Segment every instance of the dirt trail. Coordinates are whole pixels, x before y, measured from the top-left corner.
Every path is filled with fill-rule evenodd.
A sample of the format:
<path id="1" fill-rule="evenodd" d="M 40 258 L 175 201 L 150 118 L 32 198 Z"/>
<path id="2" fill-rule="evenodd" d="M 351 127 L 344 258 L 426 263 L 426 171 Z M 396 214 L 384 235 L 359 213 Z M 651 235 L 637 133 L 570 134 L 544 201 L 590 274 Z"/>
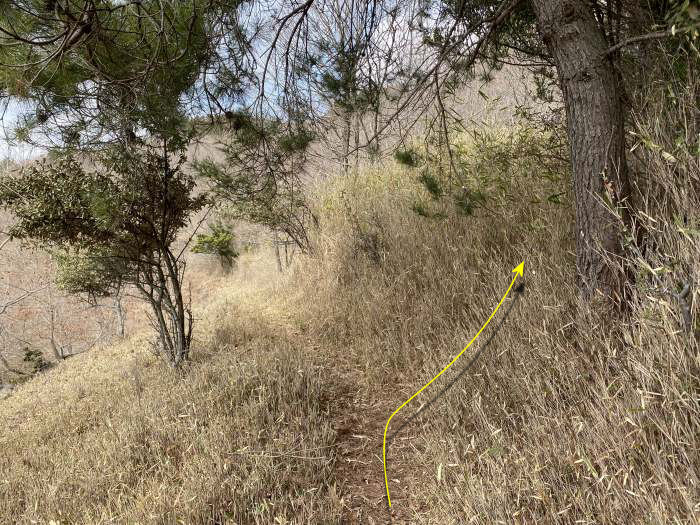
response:
<path id="1" fill-rule="evenodd" d="M 418 519 L 414 512 L 416 503 L 408 492 L 408 482 L 415 472 L 407 466 L 405 455 L 409 446 L 410 429 L 406 429 L 388 450 L 388 465 L 392 499 L 391 514 L 387 503 L 382 460 L 382 446 L 384 426 L 388 417 L 404 394 L 395 385 L 387 383 L 369 392 L 357 386 L 363 384 L 357 365 L 352 363 L 351 357 L 347 356 L 341 361 L 335 360 L 333 380 L 337 386 L 336 394 L 330 405 L 337 435 L 336 450 L 338 455 L 335 471 L 335 475 L 345 507 L 343 524 L 385 524 L 416 523 Z M 392 422 L 391 428 L 398 428 L 401 422 L 395 418 Z"/>
<path id="2" fill-rule="evenodd" d="M 334 475 L 344 508 L 342 524 L 353 525 L 405 524 L 421 522 L 418 513 L 425 508 L 409 493 L 409 483 L 415 482 L 416 470 L 410 466 L 411 459 L 415 457 L 414 439 L 415 427 L 409 426 L 404 428 L 388 449 L 388 472 L 393 506 L 390 510 L 387 503 L 382 456 L 382 447 L 384 427 L 389 416 L 407 395 L 395 382 L 390 381 L 367 388 L 359 358 L 350 351 L 331 351 L 327 348 L 319 346 L 319 341 L 301 334 L 284 315 L 274 315 L 274 322 L 288 337 L 296 340 L 323 369 L 327 370 L 325 394 L 334 428 L 337 432 L 336 447 L 337 458 Z M 390 433 L 400 427 L 406 415 L 399 414 L 391 422 Z"/>

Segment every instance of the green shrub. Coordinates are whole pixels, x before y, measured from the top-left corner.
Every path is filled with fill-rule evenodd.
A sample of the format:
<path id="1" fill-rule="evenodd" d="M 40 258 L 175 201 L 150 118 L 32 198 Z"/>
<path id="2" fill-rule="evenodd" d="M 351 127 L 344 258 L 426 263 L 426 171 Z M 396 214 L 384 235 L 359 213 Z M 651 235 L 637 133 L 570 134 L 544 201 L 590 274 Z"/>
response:
<path id="1" fill-rule="evenodd" d="M 402 150 L 396 150 L 394 153 L 394 158 L 398 163 L 408 167 L 417 167 L 420 161 L 420 156 L 418 152 L 412 149 L 404 149 Z"/>
<path id="2" fill-rule="evenodd" d="M 239 253 L 235 250 L 233 245 L 234 237 L 233 233 L 223 225 L 219 224 L 210 225 L 211 233 L 207 234 L 198 234 L 195 239 L 195 243 L 192 249 L 194 253 L 212 254 L 218 256 L 223 268 L 229 270 L 232 266 Z"/>
<path id="3" fill-rule="evenodd" d="M 431 195 L 434 200 L 439 200 L 443 195 L 443 190 L 440 183 L 436 177 L 429 172 L 425 171 L 419 177 L 419 181 Z"/>
<path id="4" fill-rule="evenodd" d="M 29 347 L 25 347 L 23 351 L 24 354 L 23 361 L 27 363 L 31 366 L 33 375 L 49 367 L 50 365 L 45 359 L 41 351 L 34 349 L 30 349 Z"/>
<path id="5" fill-rule="evenodd" d="M 471 192 L 466 189 L 454 197 L 454 202 L 458 212 L 463 215 L 471 215 L 477 207 L 486 202 L 486 197 L 481 191 L 475 191 Z"/>

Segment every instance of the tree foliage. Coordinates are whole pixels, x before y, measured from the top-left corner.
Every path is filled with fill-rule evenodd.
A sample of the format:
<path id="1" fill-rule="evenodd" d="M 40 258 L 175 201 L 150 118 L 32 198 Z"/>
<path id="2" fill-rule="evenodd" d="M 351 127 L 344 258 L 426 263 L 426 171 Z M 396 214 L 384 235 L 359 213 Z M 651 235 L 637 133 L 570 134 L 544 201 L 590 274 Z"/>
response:
<path id="1" fill-rule="evenodd" d="M 199 177 L 207 183 L 212 192 L 226 208 L 227 214 L 233 219 L 240 219 L 266 226 L 273 230 L 285 233 L 304 251 L 311 251 L 311 246 L 307 232 L 307 222 L 311 214 L 303 191 L 300 177 L 305 159 L 306 150 L 314 134 L 301 123 L 287 123 L 272 118 L 260 120 L 244 114 L 238 117 L 238 126 L 227 134 L 220 147 L 226 160 L 219 162 L 207 159 L 193 163 Z"/>
<path id="2" fill-rule="evenodd" d="M 22 100 L 30 103 L 18 122 L 17 135 L 26 140 L 60 147 L 69 146 L 84 151 L 97 149 L 116 140 L 127 140 L 180 124 L 178 120 L 183 103 L 197 98 L 204 73 L 219 80 L 223 74 L 230 87 L 217 90 L 229 99 L 237 92 L 231 85 L 246 74 L 232 66 L 237 57 L 244 54 L 247 40 L 236 19 L 243 0 L 181 0 L 122 2 L 107 0 L 12 0 L 4 4 L 0 25 L 0 87 L 13 101 Z M 208 68 L 218 52 L 226 54 L 230 66 L 225 74 Z M 234 34 L 233 38 L 226 36 L 226 30 Z"/>
<path id="3" fill-rule="evenodd" d="M 132 285 L 151 306 L 152 321 L 159 335 L 157 350 L 175 367 L 188 358 L 192 331 L 192 317 L 183 295 L 184 261 L 175 246 L 178 234 L 207 203 L 206 193 L 194 194 L 194 179 L 184 171 L 187 147 L 196 136 L 186 113 L 214 56 L 234 48 L 223 44 L 221 28 L 235 26 L 239 1 L 157 1 L 125 2 L 97 1 L 40 2 L 10 1 L 0 19 L 0 59 L 6 63 L 0 85 L 13 100 L 28 100 L 31 110 L 19 120 L 27 141 L 41 135 L 55 144 L 48 158 L 25 168 L 19 176 L 3 178 L 0 203 L 13 211 L 17 221 L 10 234 L 58 251 L 59 280 L 64 289 L 94 297 L 116 293 L 125 285 Z"/>
<path id="4" fill-rule="evenodd" d="M 152 307 L 155 324 L 160 336 L 160 350 L 171 364 L 176 365 L 188 356 L 192 322 L 182 296 L 183 262 L 174 247 L 178 232 L 189 223 L 191 216 L 201 210 L 207 202 L 206 194 L 193 195 L 194 179 L 181 170 L 186 157 L 181 150 L 170 151 L 166 142 L 127 151 L 121 148 L 109 149 L 93 168 L 85 168 L 71 155 L 29 166 L 19 176 L 5 177 L 0 182 L 0 204 L 13 212 L 17 221 L 10 231 L 12 236 L 59 250 L 59 284 L 68 291 L 96 297 L 117 294 L 125 284 L 135 286 Z"/>
<path id="5" fill-rule="evenodd" d="M 197 234 L 195 238 L 195 243 L 191 250 L 195 253 L 206 254 L 210 254 L 218 256 L 224 269 L 229 270 L 232 266 L 239 254 L 234 247 L 234 236 L 232 231 L 220 223 L 216 223 L 210 226 L 211 233 L 205 234 Z"/>

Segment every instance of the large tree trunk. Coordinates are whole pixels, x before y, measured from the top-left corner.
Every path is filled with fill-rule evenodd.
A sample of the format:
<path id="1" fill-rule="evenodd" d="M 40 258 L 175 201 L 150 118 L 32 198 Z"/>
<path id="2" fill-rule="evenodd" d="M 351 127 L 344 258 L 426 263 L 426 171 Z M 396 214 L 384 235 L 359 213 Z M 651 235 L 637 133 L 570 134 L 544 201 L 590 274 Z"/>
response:
<path id="1" fill-rule="evenodd" d="M 609 47 L 588 3 L 576 0 L 532 0 L 541 36 L 555 59 L 566 108 L 572 162 L 576 220 L 576 259 L 579 289 L 584 300 L 589 301 L 600 295 L 611 298 L 618 304 L 623 304 L 626 275 L 623 262 L 622 243 L 623 224 L 627 222 L 630 190 L 626 162 L 623 106 L 621 101 L 620 82 L 612 62 L 605 53 Z M 618 211 L 612 214 L 610 205 Z"/>

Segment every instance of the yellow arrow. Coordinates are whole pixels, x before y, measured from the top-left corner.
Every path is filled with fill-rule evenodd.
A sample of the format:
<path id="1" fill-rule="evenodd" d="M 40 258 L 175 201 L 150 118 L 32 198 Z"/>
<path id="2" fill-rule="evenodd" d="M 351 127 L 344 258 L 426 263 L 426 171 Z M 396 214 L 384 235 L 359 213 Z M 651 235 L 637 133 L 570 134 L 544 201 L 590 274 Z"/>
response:
<path id="1" fill-rule="evenodd" d="M 383 445 L 383 461 L 385 484 L 389 506 L 391 507 L 391 502 L 389 490 L 388 478 L 386 464 L 386 438 L 389 425 L 393 417 L 404 407 L 454 364 L 474 342 L 494 317 L 512 288 L 518 276 L 523 276 L 524 261 L 511 271 L 516 274 L 513 278 L 508 288 L 498 304 L 484 324 L 472 339 L 460 353 L 434 377 L 393 412 L 387 421 L 384 432 Z"/>

